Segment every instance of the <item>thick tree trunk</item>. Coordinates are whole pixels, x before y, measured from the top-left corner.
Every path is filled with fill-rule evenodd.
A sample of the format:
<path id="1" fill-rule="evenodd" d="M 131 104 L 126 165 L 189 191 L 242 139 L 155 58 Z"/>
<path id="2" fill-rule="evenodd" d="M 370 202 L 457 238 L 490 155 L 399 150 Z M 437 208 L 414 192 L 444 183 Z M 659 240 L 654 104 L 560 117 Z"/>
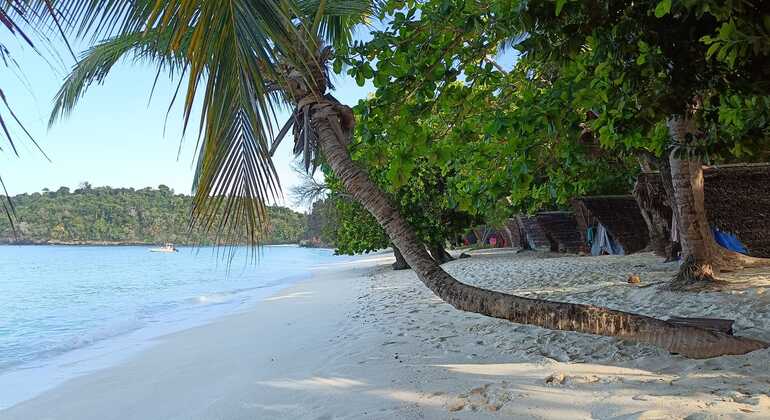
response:
<path id="1" fill-rule="evenodd" d="M 721 269 L 734 270 L 749 266 L 765 265 L 770 261 L 746 256 L 723 248 L 716 243 L 707 219 L 705 207 L 704 178 L 701 160 L 692 156 L 679 156 L 675 150 L 669 156 L 674 202 L 672 208 L 675 217 L 678 217 L 679 241 L 681 245 L 683 262 L 671 285 L 673 290 L 682 290 L 700 287 L 714 281 L 714 276 Z M 675 143 L 685 145 L 687 134 L 695 132 L 692 121 L 682 117 L 671 117 L 668 122 L 670 134 Z"/>
<path id="2" fill-rule="evenodd" d="M 460 282 L 445 272 L 428 254 L 407 222 L 390 203 L 387 197 L 350 158 L 347 148 L 347 140 L 340 137 L 341 106 L 328 102 L 318 102 L 312 106 L 312 124 L 318 136 L 318 142 L 327 162 L 348 191 L 376 218 L 423 283 L 440 298 L 458 309 L 540 327 L 616 337 L 632 341 L 652 344 L 689 357 L 704 358 L 728 354 L 741 354 L 758 349 L 765 348 L 767 344 L 754 340 L 687 326 L 677 326 L 662 320 L 594 306 L 556 302 L 521 297 L 468 285 Z"/>
<path id="3" fill-rule="evenodd" d="M 400 250 L 394 245 L 392 245 L 393 250 L 396 261 L 392 265 L 393 270 L 403 270 L 411 268 L 403 256 Z"/>
<path id="4" fill-rule="evenodd" d="M 438 264 L 442 264 L 454 260 L 454 259 L 444 248 L 443 244 L 440 243 L 430 244 L 429 251 L 433 258 Z"/>

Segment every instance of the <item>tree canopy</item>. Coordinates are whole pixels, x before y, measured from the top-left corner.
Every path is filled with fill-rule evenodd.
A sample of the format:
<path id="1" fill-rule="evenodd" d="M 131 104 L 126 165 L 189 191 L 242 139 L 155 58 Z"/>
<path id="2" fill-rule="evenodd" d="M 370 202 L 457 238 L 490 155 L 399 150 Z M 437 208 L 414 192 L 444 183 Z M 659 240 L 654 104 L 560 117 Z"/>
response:
<path id="1" fill-rule="evenodd" d="M 173 242 L 179 244 L 216 244 L 216 235 L 197 229 L 189 230 L 189 220 L 193 197 L 175 193 L 164 184 L 154 188 L 133 189 L 129 188 L 92 187 L 87 181 L 73 191 L 64 186 L 55 191 L 18 195 L 12 198 L 16 208 L 17 222 L 15 236 L 7 219 L 0 220 L 0 242 L 23 243 L 91 243 L 154 243 Z M 306 216 L 284 207 L 271 206 L 267 208 L 270 222 L 264 242 L 270 244 L 284 244 L 297 243 L 305 236 L 307 224 Z M 248 243 L 248 237 L 242 237 L 240 243 Z"/>

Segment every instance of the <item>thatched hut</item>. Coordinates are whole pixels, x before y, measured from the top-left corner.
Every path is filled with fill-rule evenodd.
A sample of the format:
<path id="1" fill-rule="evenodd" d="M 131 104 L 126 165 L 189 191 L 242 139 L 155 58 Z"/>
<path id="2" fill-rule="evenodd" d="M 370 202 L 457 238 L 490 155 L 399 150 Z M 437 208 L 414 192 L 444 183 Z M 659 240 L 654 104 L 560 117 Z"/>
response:
<path id="1" fill-rule="evenodd" d="M 672 210 L 661 180 L 660 172 L 639 173 L 633 192 L 642 215 L 648 226 L 650 245 L 656 255 L 667 258 L 672 257 L 674 245 L 671 240 L 671 230 Z"/>
<path id="2" fill-rule="evenodd" d="M 546 233 L 538 222 L 536 217 L 532 216 L 518 215 L 516 219 L 523 235 L 523 242 L 524 246 L 522 248 L 527 249 L 547 251 L 552 250 L 552 245 L 547 236 Z"/>
<path id="3" fill-rule="evenodd" d="M 586 248 L 578 228 L 574 213 L 563 211 L 554 211 L 550 212 L 541 212 L 536 215 L 536 220 L 545 232 L 551 246 L 551 251 L 559 252 L 576 253 L 585 252 Z"/>
<path id="4" fill-rule="evenodd" d="M 488 245 L 497 248 L 511 247 L 511 240 L 506 228 L 498 229 L 488 225 L 481 225 L 471 228 L 464 238 L 464 243 L 467 245 Z"/>
<path id="5" fill-rule="evenodd" d="M 728 165 L 710 168 L 704 171 L 705 206 L 707 211 L 707 216 L 712 227 L 735 235 L 748 249 L 749 255 L 766 258 L 770 257 L 770 164 L 735 165 Z"/>
<path id="6" fill-rule="evenodd" d="M 528 249 L 529 247 L 527 243 L 526 234 L 517 216 L 512 218 L 509 218 L 506 222 L 505 230 L 508 236 L 510 242 L 510 246 L 519 248 L 524 249 Z"/>
<path id="7" fill-rule="evenodd" d="M 575 218 L 577 222 L 578 230 L 584 243 L 588 244 L 589 240 L 587 236 L 589 229 L 596 229 L 600 227 L 606 231 L 612 241 L 621 247 L 617 253 L 628 254 L 638 252 L 646 248 L 649 242 L 649 236 L 647 226 L 635 198 L 630 195 L 617 195 L 615 196 L 597 196 L 577 198 L 572 203 L 575 210 Z"/>
<path id="8" fill-rule="evenodd" d="M 746 247 L 750 256 L 770 258 L 770 163 L 761 164 L 726 165 L 704 169 L 705 204 L 708 221 L 712 227 L 735 235 Z M 667 232 L 663 232 L 670 237 L 671 216 L 672 212 L 664 191 L 659 173 L 646 173 L 640 175 L 634 192 L 643 208 L 643 212 L 646 212 L 657 221 L 656 225 L 664 227 Z"/>

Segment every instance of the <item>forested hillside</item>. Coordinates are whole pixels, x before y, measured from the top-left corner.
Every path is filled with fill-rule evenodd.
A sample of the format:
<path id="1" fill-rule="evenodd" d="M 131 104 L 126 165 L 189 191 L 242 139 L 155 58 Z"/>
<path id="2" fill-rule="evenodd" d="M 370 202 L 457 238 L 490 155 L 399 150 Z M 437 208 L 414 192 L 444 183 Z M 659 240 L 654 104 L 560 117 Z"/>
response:
<path id="1" fill-rule="evenodd" d="M 192 197 L 176 193 L 164 185 L 154 188 L 135 189 L 131 188 L 92 187 L 85 182 L 81 187 L 71 192 L 69 188 L 63 186 L 56 191 L 18 195 L 12 198 L 16 211 L 16 238 L 7 217 L 0 217 L 0 243 L 78 243 L 87 242 L 141 243 L 212 244 L 216 238 L 214 233 L 205 234 L 200 228 L 189 233 L 188 226 Z M 298 243 L 303 236 L 307 225 L 307 217 L 288 208 L 275 206 L 268 209 L 270 225 L 264 243 L 273 244 Z"/>

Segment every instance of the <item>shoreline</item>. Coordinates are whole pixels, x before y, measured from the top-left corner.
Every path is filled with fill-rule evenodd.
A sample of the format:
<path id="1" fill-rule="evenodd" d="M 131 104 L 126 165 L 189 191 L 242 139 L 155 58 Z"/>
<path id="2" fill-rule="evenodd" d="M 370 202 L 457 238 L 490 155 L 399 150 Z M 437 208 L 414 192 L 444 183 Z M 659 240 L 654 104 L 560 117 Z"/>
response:
<path id="1" fill-rule="evenodd" d="M 137 247 L 162 245 L 162 243 L 119 241 L 31 241 L 33 240 L 16 242 L 0 240 L 0 246 L 60 246 L 65 247 L 70 246 L 74 247 L 91 246 L 120 247 Z M 189 248 L 204 247 L 217 247 L 222 245 L 210 244 L 202 244 L 180 243 L 175 245 L 179 247 Z M 260 246 L 301 246 L 297 243 L 265 243 Z M 245 244 L 235 246 L 243 247 L 250 245 Z M 328 249 L 326 248 L 316 248 L 319 249 Z"/>
<path id="2" fill-rule="evenodd" d="M 248 302 L 228 302 L 225 308 L 218 302 L 200 307 L 190 306 L 177 309 L 177 313 L 168 320 L 164 320 L 157 323 L 139 325 L 109 333 L 96 338 L 88 337 L 84 339 L 85 344 L 65 350 L 48 358 L 12 366 L 8 370 L 0 372 L 0 389 L 13 390 L 8 392 L 0 392 L 0 419 L 4 410 L 12 407 L 17 404 L 36 397 L 70 380 L 102 370 L 111 368 L 139 355 L 168 336 L 184 331 L 217 322 L 230 316 L 249 312 L 262 301 L 298 284 L 312 280 L 315 267 L 311 267 L 306 273 L 289 275 L 277 278 L 278 284 L 254 287 L 260 295 L 250 297 Z"/>
<path id="3" fill-rule="evenodd" d="M 203 383 L 207 386 L 220 374 L 227 380 L 242 369 L 250 370 L 249 366 L 240 364 L 237 358 L 228 360 L 240 365 L 238 369 L 222 369 L 217 365 L 228 361 L 209 359 L 214 355 L 229 354 L 238 355 L 250 361 L 257 360 L 267 370 L 277 359 L 273 340 L 264 341 L 259 339 L 279 334 L 286 322 L 277 318 L 271 319 L 271 325 L 266 328 L 258 322 L 273 310 L 292 310 L 296 301 L 301 301 L 325 289 L 324 317 L 317 317 L 313 307 L 299 316 L 306 322 L 336 323 L 339 319 L 328 315 L 333 312 L 340 316 L 347 308 L 335 300 L 347 294 L 349 304 L 353 304 L 351 282 L 357 278 L 364 276 L 372 265 L 378 263 L 381 259 L 363 258 L 358 260 L 324 264 L 313 268 L 310 276 L 263 298 L 244 311 L 226 314 L 207 323 L 157 337 L 137 352 L 116 363 L 68 380 L 0 411 L 0 419 L 21 419 L 38 418 L 61 419 L 96 419 L 111 418 L 119 413 L 126 418 L 188 418 L 197 416 L 191 412 L 184 412 L 184 406 L 195 406 L 195 402 L 213 400 L 203 394 L 188 400 Z M 148 387 L 153 388 L 164 380 L 173 384 L 160 387 L 187 402 L 168 412 L 159 414 L 157 404 L 134 404 L 153 395 L 146 394 Z M 178 374 L 187 375 L 198 367 L 206 372 L 191 383 L 181 383 Z M 254 344 L 253 350 L 259 350 L 260 340 L 266 346 L 259 351 L 248 351 L 240 346 Z M 247 327 L 256 328 L 248 337 L 241 336 L 240 331 Z M 293 348 L 294 359 L 299 360 L 305 349 Z M 323 286 L 344 282 L 344 287 L 328 289 Z M 216 347 L 234 343 L 236 348 L 220 349 Z M 158 372 L 175 374 L 167 376 L 155 376 Z M 123 384 L 120 390 L 114 389 L 115 382 Z M 189 394 L 179 390 L 190 385 Z M 291 336 L 283 333 L 284 340 L 289 341 Z M 328 330 L 319 328 L 318 335 Z"/>
<path id="4" fill-rule="evenodd" d="M 274 419 L 393 419 L 575 418 L 656 419 L 765 418 L 770 409 L 770 348 L 745 355 L 691 361 L 654 347 L 583 334 L 552 331 L 458 311 L 436 298 L 417 280 L 412 270 L 390 271 L 391 256 L 372 254 L 353 261 L 328 264 L 313 270 L 313 276 L 263 300 L 247 311 L 222 317 L 210 323 L 161 337 L 149 348 L 119 364 L 74 379 L 1 412 L 0 419 L 144 419 L 148 418 L 193 419 L 269 418 Z M 683 295 L 626 284 L 629 271 L 640 275 L 644 285 L 669 277 L 676 268 L 648 254 L 601 257 L 581 257 L 539 253 L 516 254 L 508 250 L 478 250 L 470 258 L 446 263 L 446 270 L 472 284 L 529 296 L 602 305 L 660 317 L 671 315 L 729 317 L 736 320 L 736 334 L 767 340 L 770 336 L 770 273 L 750 271 L 736 278 L 731 290 Z"/>

